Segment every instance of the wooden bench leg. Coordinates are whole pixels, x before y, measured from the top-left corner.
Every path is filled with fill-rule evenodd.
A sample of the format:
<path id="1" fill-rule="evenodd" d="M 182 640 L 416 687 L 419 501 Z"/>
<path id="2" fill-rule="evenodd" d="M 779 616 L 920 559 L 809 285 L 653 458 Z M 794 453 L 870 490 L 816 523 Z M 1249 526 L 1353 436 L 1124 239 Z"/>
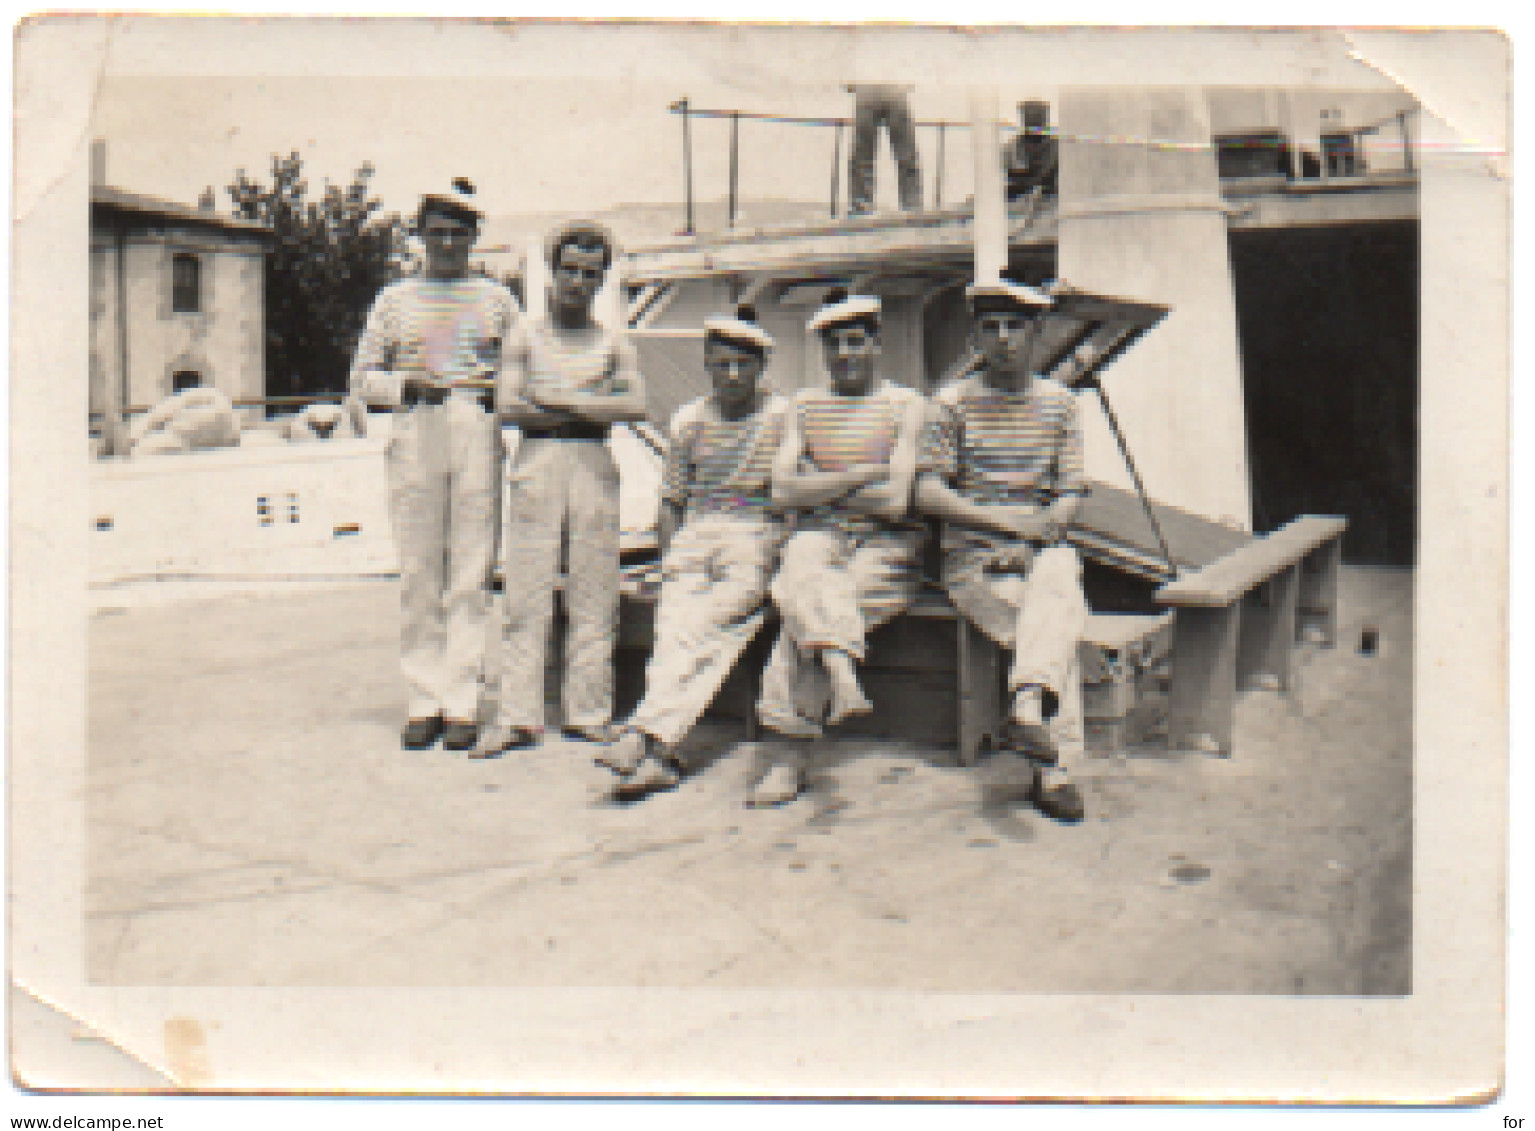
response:
<path id="1" fill-rule="evenodd" d="M 1238 688 L 1256 687 L 1285 691 L 1290 691 L 1293 647 L 1297 634 L 1297 610 L 1301 570 L 1297 564 L 1282 571 L 1263 584 L 1244 600 L 1240 620 L 1237 671 Z"/>
<path id="2" fill-rule="evenodd" d="M 1338 583 L 1341 563 L 1342 539 L 1339 535 L 1313 550 L 1302 561 L 1296 630 L 1298 642 L 1312 642 L 1307 631 L 1314 625 L 1320 630 L 1320 638 L 1317 642 L 1329 647 L 1336 647 L 1338 628 Z"/>
<path id="3" fill-rule="evenodd" d="M 1002 715 L 1002 649 L 982 632 L 970 624 L 965 617 L 956 617 L 959 685 L 958 756 L 961 766 L 974 765 L 978 759 L 983 742 L 995 729 Z"/>
<path id="4" fill-rule="evenodd" d="M 1174 749 L 1205 749 L 1212 743 L 1223 754 L 1231 754 L 1236 689 L 1238 642 L 1241 611 L 1240 602 L 1222 608 L 1188 607 L 1177 610 L 1172 657 L 1172 682 L 1169 707 L 1169 745 Z"/>

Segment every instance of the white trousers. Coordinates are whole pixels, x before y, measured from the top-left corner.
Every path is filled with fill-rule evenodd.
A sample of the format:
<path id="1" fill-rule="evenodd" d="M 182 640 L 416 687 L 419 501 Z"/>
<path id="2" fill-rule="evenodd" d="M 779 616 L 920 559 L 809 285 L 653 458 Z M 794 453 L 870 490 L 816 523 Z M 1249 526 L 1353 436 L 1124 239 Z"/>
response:
<path id="1" fill-rule="evenodd" d="M 784 623 L 764 671 L 758 717 L 765 726 L 789 736 L 808 737 L 819 735 L 830 697 L 830 684 L 816 653 L 827 648 L 843 650 L 860 662 L 865 658 L 867 633 L 902 612 L 915 597 L 919 582 L 917 559 L 923 535 L 920 531 L 895 530 L 863 534 L 813 529 L 796 532 L 784 546 L 781 565 L 770 591 Z"/>
<path id="2" fill-rule="evenodd" d="M 653 651 L 646 670 L 646 693 L 629 724 L 669 745 L 679 744 L 708 707 L 766 618 L 768 588 L 782 538 L 782 525 L 755 517 L 712 516 L 690 520 L 676 532 L 663 560 L 661 588 L 656 612 Z"/>
<path id="3" fill-rule="evenodd" d="M 555 593 L 563 570 L 566 631 L 562 696 L 564 722 L 574 726 L 597 726 L 611 721 L 613 692 L 612 659 L 619 607 L 619 472 L 605 444 L 599 441 L 521 438 L 511 460 L 503 536 L 505 572 L 498 724 L 536 729 L 544 725 L 544 676 L 553 622 Z"/>
<path id="4" fill-rule="evenodd" d="M 944 583 L 955 606 L 987 636 L 1013 652 L 1008 681 L 1010 692 L 1029 684 L 1045 689 L 1047 722 L 1061 767 L 1067 766 L 1084 752 L 1085 744 L 1078 649 L 1089 622 L 1090 613 L 1081 586 L 1081 565 L 1076 551 L 1067 545 L 1041 549 L 1034 556 L 1026 575 L 993 572 L 985 568 L 985 554 L 953 551 L 944 556 Z"/>
<path id="5" fill-rule="evenodd" d="M 487 588 L 494 559 L 500 447 L 495 419 L 476 400 L 455 394 L 440 405 L 421 405 L 396 413 L 386 451 L 391 517 L 401 576 L 401 664 L 408 688 L 408 713 L 411 718 L 441 715 L 466 722 L 476 718 L 486 640 Z"/>

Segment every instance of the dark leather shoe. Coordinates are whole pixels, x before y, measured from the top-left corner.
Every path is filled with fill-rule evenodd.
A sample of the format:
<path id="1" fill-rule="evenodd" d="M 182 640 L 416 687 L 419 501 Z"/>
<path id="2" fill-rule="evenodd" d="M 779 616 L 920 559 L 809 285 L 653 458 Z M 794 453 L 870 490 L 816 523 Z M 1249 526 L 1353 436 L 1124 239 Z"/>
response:
<path id="1" fill-rule="evenodd" d="M 401 735 L 401 744 L 403 749 L 412 750 L 423 750 L 431 748 L 443 732 L 444 725 L 441 716 L 435 716 L 428 718 L 419 717 L 409 719 Z"/>
<path id="2" fill-rule="evenodd" d="M 1033 800 L 1036 807 L 1045 815 L 1066 823 L 1074 823 L 1082 821 L 1085 815 L 1085 804 L 1081 794 L 1073 783 L 1064 782 L 1047 787 L 1037 786 L 1034 792 Z"/>
<path id="3" fill-rule="evenodd" d="M 470 751 L 475 747 L 478 737 L 478 726 L 471 722 L 447 720 L 443 728 L 443 746 L 445 750 L 456 752 Z"/>

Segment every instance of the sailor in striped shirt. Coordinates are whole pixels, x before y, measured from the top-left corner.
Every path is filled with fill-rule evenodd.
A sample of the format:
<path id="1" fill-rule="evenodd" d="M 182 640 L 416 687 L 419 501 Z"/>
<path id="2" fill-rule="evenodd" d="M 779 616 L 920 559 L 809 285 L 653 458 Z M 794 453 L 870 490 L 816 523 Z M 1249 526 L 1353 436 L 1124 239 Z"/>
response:
<path id="1" fill-rule="evenodd" d="M 759 385 L 773 339 L 756 323 L 754 309 L 744 305 L 732 316 L 705 320 L 704 362 L 714 391 L 683 406 L 673 417 L 663 476 L 658 532 L 664 556 L 652 655 L 646 671 L 646 692 L 618 743 L 598 754 L 598 761 L 622 777 L 616 792 L 633 796 L 674 787 L 687 768 L 679 748 L 766 619 L 768 589 L 785 531 L 782 518 L 773 508 L 770 486 L 772 464 L 780 445 L 787 402 Z"/>
<path id="2" fill-rule="evenodd" d="M 564 573 L 563 608 L 567 616 L 562 693 L 565 734 L 601 744 L 612 741 L 613 657 L 619 610 L 619 471 L 605 442 L 612 423 L 644 419 L 646 394 L 633 343 L 595 320 L 591 307 L 615 256 L 614 240 L 604 226 L 579 220 L 554 229 L 543 249 L 552 273 L 548 317 L 532 321 L 508 344 L 495 399 L 501 421 L 520 429 L 514 454 L 508 459 L 506 509 L 503 528 L 505 586 L 497 714 L 472 757 L 488 759 L 537 742 L 544 727 L 544 680 L 557 586 Z"/>
<path id="3" fill-rule="evenodd" d="M 917 561 L 925 529 L 907 515 L 927 406 L 920 392 L 878 378 L 880 301 L 872 296 L 849 296 L 838 288 L 810 323 L 820 337 L 831 384 L 830 389 L 803 389 L 794 395 L 773 472 L 773 498 L 796 512 L 772 591 L 783 625 L 764 673 L 758 716 L 766 726 L 791 739 L 809 739 L 855 715 L 873 710 L 857 678 L 856 665 L 865 658 L 867 633 L 908 607 L 919 584 Z M 803 788 L 807 749 L 798 745 L 771 764 L 748 802 L 755 806 L 779 805 L 793 799 Z"/>
<path id="4" fill-rule="evenodd" d="M 964 376 L 934 394 L 935 416 L 924 443 L 915 498 L 917 509 L 943 519 L 943 582 L 955 606 L 982 631 L 1014 653 L 1008 684 L 1013 697 L 1000 734 L 1004 746 L 1025 754 L 1035 765 L 1032 800 L 1045 814 L 1067 821 L 1081 820 L 1085 805 L 1065 769 L 1084 749 L 1077 648 L 1088 619 L 1077 553 L 1063 538 L 1085 492 L 1082 439 L 1074 396 L 1065 386 L 1031 372 L 1031 352 L 1050 296 L 1030 287 L 1004 282 L 967 288 L 982 362 L 979 372 Z"/>
<path id="5" fill-rule="evenodd" d="M 478 232 L 480 213 L 468 203 L 473 187 L 461 179 L 454 182 L 455 194 L 423 196 L 416 223 L 425 251 L 425 271 L 385 287 L 374 302 L 358 344 L 350 376 L 351 399 L 373 408 L 394 410 L 386 453 L 391 517 L 401 574 L 402 666 L 408 687 L 408 720 L 400 740 L 406 749 L 429 749 L 441 736 L 445 748 L 465 752 L 476 744 L 481 674 L 486 650 L 487 591 L 494 554 L 501 450 L 490 400 L 505 341 L 514 335 L 521 317 L 515 299 L 502 285 L 470 273 L 468 259 Z"/>

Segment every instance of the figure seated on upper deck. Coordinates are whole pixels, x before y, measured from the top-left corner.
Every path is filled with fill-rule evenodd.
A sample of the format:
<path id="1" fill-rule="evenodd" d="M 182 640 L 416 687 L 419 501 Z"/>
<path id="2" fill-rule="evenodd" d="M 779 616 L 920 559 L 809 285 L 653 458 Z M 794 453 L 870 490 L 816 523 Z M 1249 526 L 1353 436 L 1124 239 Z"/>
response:
<path id="1" fill-rule="evenodd" d="M 1026 198 L 1036 191 L 1042 196 L 1055 196 L 1057 191 L 1059 142 L 1049 125 L 1049 103 L 1041 101 L 1026 101 L 1018 104 L 1020 131 L 1004 148 L 1003 155 L 1007 200 L 1011 202 Z"/>

